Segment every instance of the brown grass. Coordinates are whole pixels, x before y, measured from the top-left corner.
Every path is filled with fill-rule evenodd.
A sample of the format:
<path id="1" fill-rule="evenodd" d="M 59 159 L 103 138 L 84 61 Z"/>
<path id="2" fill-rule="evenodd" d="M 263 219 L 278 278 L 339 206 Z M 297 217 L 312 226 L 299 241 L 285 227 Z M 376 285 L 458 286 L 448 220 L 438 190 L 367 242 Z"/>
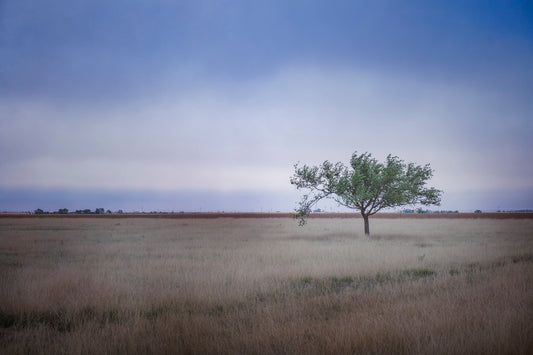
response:
<path id="1" fill-rule="evenodd" d="M 375 219 L 372 223 L 373 239 L 363 237 L 361 219 L 311 219 L 306 227 L 299 227 L 289 218 L 158 219 L 32 218 L 1 218 L 0 223 L 0 347 L 4 353 L 407 353 L 473 354 L 533 353 L 533 219 Z"/>

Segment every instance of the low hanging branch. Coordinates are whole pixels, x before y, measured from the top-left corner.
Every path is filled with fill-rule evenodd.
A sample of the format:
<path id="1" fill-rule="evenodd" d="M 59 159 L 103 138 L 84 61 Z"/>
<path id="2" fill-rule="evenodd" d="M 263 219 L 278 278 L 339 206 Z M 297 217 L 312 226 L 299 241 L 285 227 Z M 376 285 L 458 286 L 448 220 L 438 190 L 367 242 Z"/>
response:
<path id="1" fill-rule="evenodd" d="M 334 164 L 327 160 L 319 166 L 295 165 L 295 172 L 289 181 L 299 189 L 308 190 L 308 194 L 304 195 L 297 208 L 295 218 L 299 219 L 299 225 L 305 224 L 305 218 L 319 201 L 326 198 L 332 199 L 340 205 L 360 211 L 365 223 L 365 234 L 370 235 L 368 217 L 383 209 L 408 205 L 414 205 L 419 203 L 425 205 L 439 205 L 442 192 L 432 187 L 425 187 L 426 183 L 434 174 L 429 164 L 418 166 L 412 163 L 405 163 L 397 157 L 388 155 L 385 163 L 380 163 L 368 153 L 358 155 L 356 151 L 352 156 L 348 167 L 339 162 Z"/>

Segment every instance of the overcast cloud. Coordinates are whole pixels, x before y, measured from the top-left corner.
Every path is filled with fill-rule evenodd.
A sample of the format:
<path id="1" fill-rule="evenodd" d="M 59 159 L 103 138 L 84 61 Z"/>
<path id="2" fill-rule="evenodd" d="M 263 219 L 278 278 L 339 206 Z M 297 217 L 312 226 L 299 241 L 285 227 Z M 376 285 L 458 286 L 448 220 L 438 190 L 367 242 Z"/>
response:
<path id="1" fill-rule="evenodd" d="M 389 153 L 420 164 L 430 163 L 436 172 L 431 184 L 444 190 L 443 209 L 533 209 L 533 101 L 533 6 L 526 2 L 374 2 L 370 5 L 356 2 L 268 2 L 260 6 L 255 2 L 168 1 L 92 2 L 54 0 L 48 4 L 6 0 L 0 6 L 0 210 L 25 210 L 47 205 L 82 209 L 87 202 L 127 209 L 148 208 L 166 210 L 291 210 L 298 197 L 289 182 L 295 162 L 317 164 L 325 160 L 346 162 L 354 151 L 368 151 L 381 160 Z"/>

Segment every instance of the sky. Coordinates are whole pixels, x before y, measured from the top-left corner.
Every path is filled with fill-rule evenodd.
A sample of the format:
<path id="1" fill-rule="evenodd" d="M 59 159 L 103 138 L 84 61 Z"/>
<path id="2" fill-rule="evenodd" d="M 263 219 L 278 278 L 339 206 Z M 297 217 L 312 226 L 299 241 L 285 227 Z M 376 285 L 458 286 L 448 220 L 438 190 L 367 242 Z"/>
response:
<path id="1" fill-rule="evenodd" d="M 296 163 L 316 165 L 326 160 L 348 162 L 353 152 L 369 152 L 381 162 L 389 153 L 411 163 L 430 164 L 435 173 L 429 185 L 443 190 L 442 205 L 432 209 L 483 210 L 533 209 L 533 5 L 532 1 L 377 1 L 290 1 L 50 0 L 45 2 L 25 0 L 0 0 L 0 211 L 19 211 L 98 208 L 131 211 L 292 211 L 303 193 L 288 182 Z M 343 210 L 336 205 L 324 203 L 323 210 Z"/>

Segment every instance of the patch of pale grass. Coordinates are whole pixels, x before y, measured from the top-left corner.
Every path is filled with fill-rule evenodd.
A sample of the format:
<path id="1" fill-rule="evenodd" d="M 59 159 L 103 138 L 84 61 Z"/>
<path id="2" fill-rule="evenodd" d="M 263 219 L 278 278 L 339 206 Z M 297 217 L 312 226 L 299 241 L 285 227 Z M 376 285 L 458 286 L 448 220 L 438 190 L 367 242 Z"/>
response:
<path id="1" fill-rule="evenodd" d="M 443 219 L 371 219 L 372 239 L 363 236 L 361 219 L 311 219 L 304 228 L 289 219 L 44 219 L 0 219 L 0 343 L 8 352 L 89 353 L 111 352 L 178 353 L 246 352 L 255 353 L 305 352 L 448 353 L 522 353 L 532 349 L 533 220 Z"/>

